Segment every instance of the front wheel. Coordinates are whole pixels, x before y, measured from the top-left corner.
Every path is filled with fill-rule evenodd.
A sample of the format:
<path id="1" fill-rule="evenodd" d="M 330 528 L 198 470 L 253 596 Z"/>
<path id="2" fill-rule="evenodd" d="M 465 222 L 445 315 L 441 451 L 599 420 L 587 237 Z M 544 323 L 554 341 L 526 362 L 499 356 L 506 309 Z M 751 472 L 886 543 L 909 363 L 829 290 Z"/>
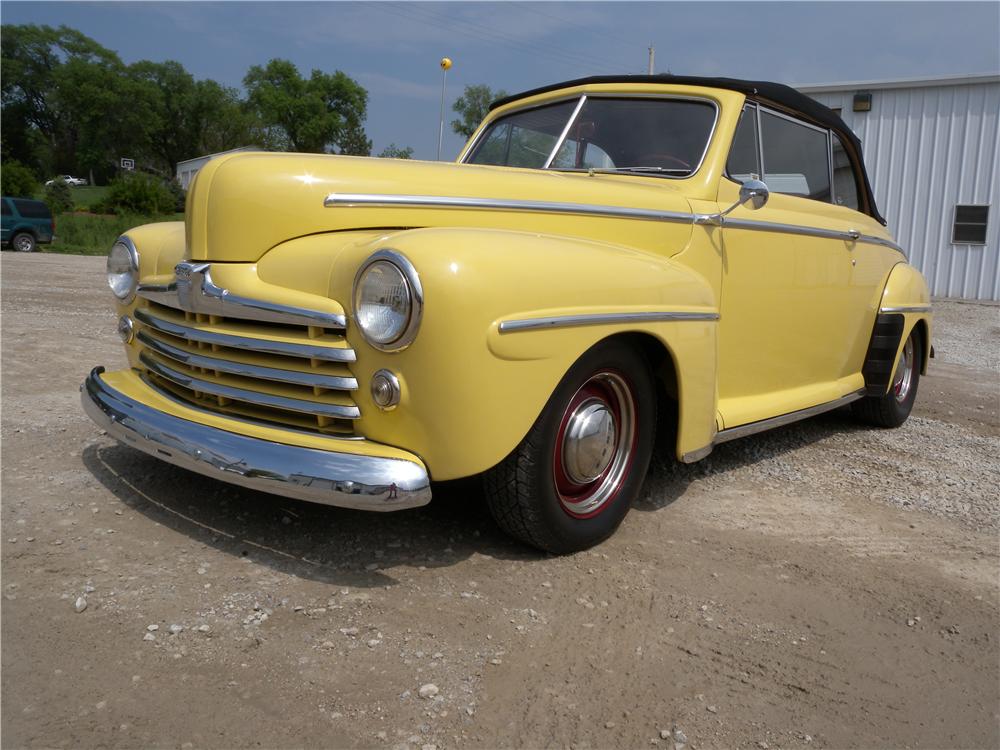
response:
<path id="1" fill-rule="evenodd" d="M 36 242 L 34 236 L 29 233 L 22 232 L 15 235 L 12 240 L 12 245 L 15 250 L 21 252 L 33 252 L 36 248 Z"/>
<path id="2" fill-rule="evenodd" d="M 855 415 L 862 420 L 879 427 L 892 428 L 902 425 L 909 416 L 915 400 L 920 374 L 920 364 L 922 360 L 921 340 L 915 329 L 906 340 L 888 392 L 881 396 L 869 396 L 853 403 L 852 407 Z"/>
<path id="3" fill-rule="evenodd" d="M 484 487 L 490 510 L 498 525 L 512 536 L 539 549 L 560 554 L 587 549 L 609 537 L 621 523 L 642 486 L 652 451 L 656 422 L 656 398 L 652 374 L 646 360 L 625 342 L 611 341 L 599 343 L 583 355 L 561 381 L 527 436 L 507 458 L 484 475 Z"/>

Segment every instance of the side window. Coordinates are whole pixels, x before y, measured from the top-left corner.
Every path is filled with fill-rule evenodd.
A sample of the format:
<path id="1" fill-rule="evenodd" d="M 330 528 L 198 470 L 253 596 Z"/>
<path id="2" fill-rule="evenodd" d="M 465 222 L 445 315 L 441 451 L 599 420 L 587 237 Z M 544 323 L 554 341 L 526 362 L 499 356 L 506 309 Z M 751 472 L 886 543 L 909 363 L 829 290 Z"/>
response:
<path id="1" fill-rule="evenodd" d="M 24 218 L 46 219 L 51 218 L 51 214 L 47 206 L 43 203 L 39 201 L 18 199 L 13 199 L 14 204 L 19 214 Z"/>
<path id="2" fill-rule="evenodd" d="M 0 201 L 0 205 L 2 205 L 2 216 L 12 216 L 12 210 L 10 205 L 6 199 Z"/>
<path id="3" fill-rule="evenodd" d="M 731 179 L 741 183 L 751 179 L 751 175 L 759 176 L 761 172 L 759 162 L 756 111 L 755 107 L 748 105 L 743 110 L 735 134 L 727 163 L 726 172 Z"/>
<path id="4" fill-rule="evenodd" d="M 857 182 L 857 176 L 850 160 L 838 135 L 832 132 L 832 149 L 834 192 L 834 200 L 836 204 L 857 210 L 859 209 Z"/>
<path id="5" fill-rule="evenodd" d="M 828 132 L 761 110 L 761 128 L 764 180 L 772 192 L 790 194 L 827 202 L 831 200 L 831 189 Z"/>

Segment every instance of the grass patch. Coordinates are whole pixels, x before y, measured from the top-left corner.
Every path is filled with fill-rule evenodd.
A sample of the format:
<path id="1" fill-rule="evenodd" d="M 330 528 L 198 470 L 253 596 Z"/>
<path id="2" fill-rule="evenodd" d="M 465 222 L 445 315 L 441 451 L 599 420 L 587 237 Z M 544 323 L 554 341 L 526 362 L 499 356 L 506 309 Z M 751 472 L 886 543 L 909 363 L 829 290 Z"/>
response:
<path id="1" fill-rule="evenodd" d="M 107 255 L 116 238 L 129 229 L 141 225 L 155 222 L 184 220 L 184 214 L 173 214 L 158 216 L 151 216 L 131 214 L 113 215 L 102 215 L 82 213 L 63 213 L 56 218 L 56 239 L 52 244 L 40 246 L 43 251 L 53 253 L 92 255 Z M 74 190 L 82 190 L 87 188 L 78 188 Z M 94 188 L 100 190 L 105 188 Z"/>
<path id="2" fill-rule="evenodd" d="M 90 210 L 93 206 L 104 198 L 108 190 L 108 186 L 83 186 L 71 188 L 71 194 L 77 210 Z"/>
<path id="3" fill-rule="evenodd" d="M 74 209 L 78 211 L 89 211 L 104 198 L 108 191 L 109 186 L 79 186 L 81 187 L 70 187 L 70 194 L 74 205 Z M 34 196 L 35 199 L 45 202 L 46 198 L 44 186 Z"/>

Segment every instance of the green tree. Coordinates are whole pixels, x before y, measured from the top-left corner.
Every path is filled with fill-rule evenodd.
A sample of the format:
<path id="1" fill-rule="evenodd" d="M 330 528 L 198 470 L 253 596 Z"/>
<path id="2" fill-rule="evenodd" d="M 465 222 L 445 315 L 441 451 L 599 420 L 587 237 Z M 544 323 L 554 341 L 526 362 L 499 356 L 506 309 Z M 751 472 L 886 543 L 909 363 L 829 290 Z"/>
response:
<path id="1" fill-rule="evenodd" d="M 153 216 L 175 212 L 178 201 L 178 197 L 167 182 L 158 176 L 140 172 L 127 172 L 112 180 L 106 194 L 97 208 L 103 213 L 118 213 L 127 212 Z"/>
<path id="2" fill-rule="evenodd" d="M 404 147 L 397 147 L 395 143 L 392 143 L 386 147 L 378 154 L 378 158 L 411 159 L 413 154 L 413 148 L 408 146 Z"/>
<path id="3" fill-rule="evenodd" d="M 265 145 L 262 131 L 256 127 L 253 115 L 241 104 L 237 92 L 210 80 L 198 81 L 176 61 L 159 62 L 141 61 L 129 67 L 129 75 L 137 83 L 146 113 L 145 128 L 150 165 L 167 174 L 172 174 L 178 162 L 205 154 L 250 145 Z"/>
<path id="4" fill-rule="evenodd" d="M 281 59 L 272 59 L 264 66 L 251 66 L 244 79 L 250 108 L 259 118 L 272 144 L 281 150 L 328 153 L 338 147 L 342 153 L 367 153 L 371 147 L 362 129 L 367 107 L 367 90 L 340 70 L 330 74 L 314 69 L 309 78 L 304 78 L 292 62 Z"/>
<path id="5" fill-rule="evenodd" d="M 0 40 L 0 62 L 3 72 L 0 94 L 4 124 L 4 156 L 39 165 L 44 173 L 83 171 L 93 169 L 108 171 L 115 151 L 134 148 L 142 139 L 142 106 L 130 106 L 135 94 L 117 55 L 78 31 L 64 26 L 6 25 Z"/>
<path id="6" fill-rule="evenodd" d="M 56 179 L 50 184 L 45 186 L 44 195 L 44 201 L 49 207 L 53 214 L 59 214 L 73 210 L 74 206 L 74 202 L 70 187 L 66 182 L 61 179 Z"/>
<path id="7" fill-rule="evenodd" d="M 452 109 L 461 116 L 461 119 L 452 121 L 451 126 L 454 132 L 467 138 L 471 137 L 488 112 L 490 104 L 495 100 L 506 97 L 507 93 L 503 90 L 492 91 L 489 86 L 482 84 L 465 86 L 464 93 L 452 104 Z"/>
<path id="8" fill-rule="evenodd" d="M 18 161 L 5 159 L 0 166 L 0 189 L 4 195 L 19 197 L 33 197 L 39 188 L 39 183 L 30 169 Z"/>

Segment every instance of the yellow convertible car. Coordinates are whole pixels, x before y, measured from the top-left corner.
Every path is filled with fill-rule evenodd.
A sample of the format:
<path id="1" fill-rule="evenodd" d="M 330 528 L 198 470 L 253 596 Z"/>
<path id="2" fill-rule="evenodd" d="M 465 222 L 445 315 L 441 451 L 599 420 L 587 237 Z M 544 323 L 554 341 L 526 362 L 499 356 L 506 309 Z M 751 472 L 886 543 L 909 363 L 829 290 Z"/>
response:
<path id="1" fill-rule="evenodd" d="M 624 519 L 643 482 L 655 445 L 688 463 L 704 458 L 719 443 L 850 404 L 859 418 L 879 427 L 895 427 L 907 420 L 930 352 L 931 320 L 928 287 L 890 236 L 876 207 L 857 139 L 836 114 L 786 86 L 766 82 L 669 76 L 583 78 L 497 101 L 455 164 L 281 153 L 240 153 L 212 160 L 199 172 L 188 194 L 185 222 L 138 226 L 111 248 L 107 270 L 130 367 L 113 373 L 95 367 L 81 389 L 84 408 L 112 436 L 159 459 L 238 485 L 330 505 L 373 510 L 412 508 L 430 502 L 432 481 L 481 475 L 488 505 L 501 528 L 528 544 L 557 553 L 584 549 L 608 537 Z"/>

